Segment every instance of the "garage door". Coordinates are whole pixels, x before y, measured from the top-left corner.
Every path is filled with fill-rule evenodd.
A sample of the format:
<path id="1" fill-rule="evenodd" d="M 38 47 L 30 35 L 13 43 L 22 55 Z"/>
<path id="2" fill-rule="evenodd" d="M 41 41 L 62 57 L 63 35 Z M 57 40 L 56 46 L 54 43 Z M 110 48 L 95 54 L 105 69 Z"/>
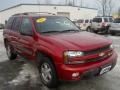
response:
<path id="1" fill-rule="evenodd" d="M 57 12 L 57 15 L 62 16 L 64 16 L 70 18 L 70 13 L 68 12 Z"/>

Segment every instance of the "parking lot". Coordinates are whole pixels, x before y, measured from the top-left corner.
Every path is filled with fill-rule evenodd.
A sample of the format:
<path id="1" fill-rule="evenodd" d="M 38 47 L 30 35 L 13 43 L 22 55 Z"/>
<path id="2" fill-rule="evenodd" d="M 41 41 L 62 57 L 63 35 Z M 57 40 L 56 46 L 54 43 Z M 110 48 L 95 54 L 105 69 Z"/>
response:
<path id="1" fill-rule="evenodd" d="M 49 89 L 45 87 L 45 86 L 41 84 L 38 71 L 35 65 L 34 65 L 26 60 L 25 61 L 22 57 L 18 57 L 17 60 L 13 61 L 9 61 L 6 55 L 5 49 L 3 43 L 2 30 L 0 30 L 0 90 L 49 90 Z M 109 39 L 113 40 L 113 43 L 115 47 L 115 49 L 118 54 L 118 61 L 116 67 L 110 72 L 102 76 L 98 77 L 87 78 L 76 82 L 66 82 L 60 83 L 59 87 L 53 90 L 119 90 L 120 88 L 120 36 L 117 36 L 103 35 Z"/>

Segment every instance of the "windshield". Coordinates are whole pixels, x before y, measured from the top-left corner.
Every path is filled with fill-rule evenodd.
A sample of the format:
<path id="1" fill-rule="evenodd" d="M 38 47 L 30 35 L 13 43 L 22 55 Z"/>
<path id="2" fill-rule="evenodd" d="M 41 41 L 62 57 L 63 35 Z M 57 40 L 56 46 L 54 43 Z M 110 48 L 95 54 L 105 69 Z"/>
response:
<path id="1" fill-rule="evenodd" d="M 53 16 L 50 16 L 46 17 L 35 17 L 34 19 L 35 25 L 37 29 L 38 32 L 41 33 L 54 32 L 58 32 L 73 31 L 79 31 L 78 27 L 74 24 L 68 19 L 65 17 Z"/>

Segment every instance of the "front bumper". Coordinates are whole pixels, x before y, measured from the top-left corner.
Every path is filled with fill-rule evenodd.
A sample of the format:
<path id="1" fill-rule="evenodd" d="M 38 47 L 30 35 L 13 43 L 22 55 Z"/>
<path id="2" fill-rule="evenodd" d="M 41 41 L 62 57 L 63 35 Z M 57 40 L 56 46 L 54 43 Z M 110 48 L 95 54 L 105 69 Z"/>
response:
<path id="1" fill-rule="evenodd" d="M 117 60 L 117 55 L 114 51 L 113 55 L 106 59 L 101 61 L 99 61 L 92 63 L 84 65 L 66 65 L 62 64 L 61 66 L 60 64 L 58 68 L 57 66 L 58 75 L 59 79 L 65 81 L 70 81 L 79 80 L 86 76 L 95 76 L 99 75 L 101 68 L 107 65 L 112 65 L 111 71 L 113 69 L 116 64 Z M 75 77 L 71 76 L 74 74 L 72 73 L 79 73 L 79 76 Z"/>

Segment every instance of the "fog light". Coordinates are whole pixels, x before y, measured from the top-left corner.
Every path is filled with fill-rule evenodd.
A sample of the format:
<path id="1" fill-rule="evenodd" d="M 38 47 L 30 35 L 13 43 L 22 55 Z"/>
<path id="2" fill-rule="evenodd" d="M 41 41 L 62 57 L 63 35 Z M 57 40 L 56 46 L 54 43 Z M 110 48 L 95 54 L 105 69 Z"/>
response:
<path id="1" fill-rule="evenodd" d="M 75 72 L 77 73 L 73 73 L 72 76 L 73 77 L 78 77 L 80 75 L 79 72 Z"/>

